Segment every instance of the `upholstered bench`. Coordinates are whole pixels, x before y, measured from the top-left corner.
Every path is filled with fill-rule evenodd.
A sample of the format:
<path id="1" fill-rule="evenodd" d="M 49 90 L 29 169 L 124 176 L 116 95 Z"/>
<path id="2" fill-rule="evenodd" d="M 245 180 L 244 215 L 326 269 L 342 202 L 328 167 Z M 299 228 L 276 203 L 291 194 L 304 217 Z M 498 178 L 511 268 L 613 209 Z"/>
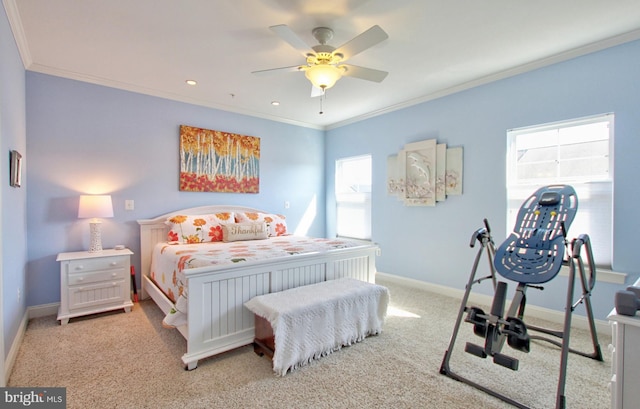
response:
<path id="1" fill-rule="evenodd" d="M 274 372 L 281 375 L 337 350 L 344 346 L 363 340 L 366 336 L 380 334 L 386 314 L 389 298 L 388 288 L 382 286 L 349 278 L 342 278 L 255 297 L 245 303 L 246 307 L 255 314 L 255 328 L 254 351 L 260 355 L 266 355 L 272 358 Z"/>

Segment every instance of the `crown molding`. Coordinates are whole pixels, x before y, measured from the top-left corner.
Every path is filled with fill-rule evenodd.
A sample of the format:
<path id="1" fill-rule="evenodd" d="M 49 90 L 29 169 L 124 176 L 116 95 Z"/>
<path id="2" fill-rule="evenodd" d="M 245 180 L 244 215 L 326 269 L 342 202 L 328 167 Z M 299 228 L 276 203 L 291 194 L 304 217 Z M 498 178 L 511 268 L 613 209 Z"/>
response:
<path id="1" fill-rule="evenodd" d="M 22 62 L 25 69 L 32 64 L 32 60 L 24 30 L 16 3 L 16 0 L 2 0 L 7 16 Z"/>
<path id="2" fill-rule="evenodd" d="M 589 54 L 619 45 L 640 39 L 640 30 L 636 30 L 603 40 L 530 62 L 458 85 L 437 91 L 428 95 L 384 108 L 326 126 L 326 130 L 334 129 L 402 109 L 437 99 L 486 84 L 511 77 Z"/>

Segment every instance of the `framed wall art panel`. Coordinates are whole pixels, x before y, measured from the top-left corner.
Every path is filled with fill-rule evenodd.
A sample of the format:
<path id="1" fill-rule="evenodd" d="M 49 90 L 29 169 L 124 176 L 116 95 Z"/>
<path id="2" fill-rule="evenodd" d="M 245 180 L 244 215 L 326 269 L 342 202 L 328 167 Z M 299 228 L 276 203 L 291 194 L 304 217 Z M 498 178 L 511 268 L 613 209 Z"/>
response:
<path id="1" fill-rule="evenodd" d="M 259 193 L 259 178 L 260 138 L 226 132 L 205 129 L 182 125 L 180 129 L 180 190 L 194 192 Z"/>
<path id="2" fill-rule="evenodd" d="M 15 187 L 21 187 L 22 181 L 22 156 L 17 150 L 11 150 L 10 153 L 10 186 Z"/>

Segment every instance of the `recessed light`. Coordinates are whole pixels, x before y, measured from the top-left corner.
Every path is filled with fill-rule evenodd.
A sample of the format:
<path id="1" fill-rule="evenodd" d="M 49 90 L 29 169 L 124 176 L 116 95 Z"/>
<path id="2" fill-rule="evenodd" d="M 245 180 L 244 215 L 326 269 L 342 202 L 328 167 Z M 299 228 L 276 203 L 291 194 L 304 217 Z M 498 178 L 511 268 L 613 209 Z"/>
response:
<path id="1" fill-rule="evenodd" d="M 275 106 L 279 106 L 280 104 L 280 102 L 278 101 L 273 101 L 272 100 L 271 105 Z"/>
<path id="2" fill-rule="evenodd" d="M 187 80 L 185 81 L 188 85 L 195 86 L 197 83 L 197 81 L 193 80 Z"/>

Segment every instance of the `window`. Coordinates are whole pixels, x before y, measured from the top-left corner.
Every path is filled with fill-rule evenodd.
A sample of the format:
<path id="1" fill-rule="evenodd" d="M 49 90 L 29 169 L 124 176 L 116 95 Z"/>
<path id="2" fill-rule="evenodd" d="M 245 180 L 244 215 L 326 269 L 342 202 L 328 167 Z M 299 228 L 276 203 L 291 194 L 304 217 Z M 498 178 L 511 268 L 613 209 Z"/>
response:
<path id="1" fill-rule="evenodd" d="M 512 231 L 520 206 L 534 191 L 543 186 L 554 184 L 567 184 L 573 186 L 578 196 L 578 210 L 568 234 L 571 239 L 581 234 L 589 234 L 594 255 L 594 261 L 597 265 L 610 268 L 612 260 L 612 225 L 613 211 L 612 153 L 614 114 L 607 114 L 597 116 L 508 131 L 507 186 L 508 214 L 507 235 Z"/>
<path id="2" fill-rule="evenodd" d="M 371 198 L 372 172 L 371 167 L 372 161 L 370 155 L 338 159 L 336 163 L 335 184 L 335 191 L 337 207 L 336 212 L 337 217 L 336 230 L 338 236 L 365 239 L 371 239 Z"/>

